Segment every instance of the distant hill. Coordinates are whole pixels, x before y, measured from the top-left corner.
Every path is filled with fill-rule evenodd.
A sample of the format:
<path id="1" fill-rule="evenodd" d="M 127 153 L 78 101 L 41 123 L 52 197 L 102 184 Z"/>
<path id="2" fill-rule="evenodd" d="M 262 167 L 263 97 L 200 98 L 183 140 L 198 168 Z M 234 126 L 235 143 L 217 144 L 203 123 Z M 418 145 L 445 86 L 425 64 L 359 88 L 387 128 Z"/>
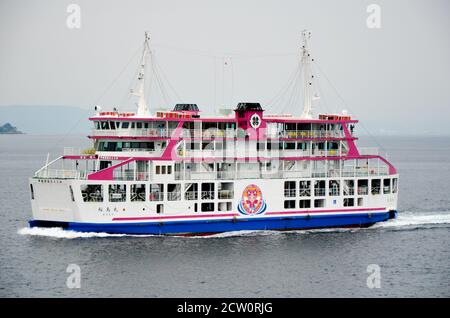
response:
<path id="1" fill-rule="evenodd" d="M 22 132 L 17 129 L 17 128 L 13 126 L 9 123 L 3 124 L 5 125 L 0 126 L 0 134 L 22 134 Z"/>
<path id="2" fill-rule="evenodd" d="M 93 114 L 93 110 L 89 110 L 81 108 L 69 106 L 22 106 L 0 106 L 0 123 L 14 123 L 23 133 L 32 134 L 88 134 L 91 126 L 88 118 Z"/>

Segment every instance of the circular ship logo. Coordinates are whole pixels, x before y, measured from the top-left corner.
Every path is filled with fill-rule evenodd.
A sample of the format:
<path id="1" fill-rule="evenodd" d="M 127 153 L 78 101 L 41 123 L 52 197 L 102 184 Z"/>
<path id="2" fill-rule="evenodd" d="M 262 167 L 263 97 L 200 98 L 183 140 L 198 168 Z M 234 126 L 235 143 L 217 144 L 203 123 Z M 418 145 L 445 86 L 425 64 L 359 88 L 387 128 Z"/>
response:
<path id="1" fill-rule="evenodd" d="M 267 207 L 265 200 L 263 198 L 261 189 L 255 184 L 249 184 L 243 191 L 241 200 L 238 206 L 238 210 L 240 214 L 247 215 L 258 215 L 264 213 Z"/>

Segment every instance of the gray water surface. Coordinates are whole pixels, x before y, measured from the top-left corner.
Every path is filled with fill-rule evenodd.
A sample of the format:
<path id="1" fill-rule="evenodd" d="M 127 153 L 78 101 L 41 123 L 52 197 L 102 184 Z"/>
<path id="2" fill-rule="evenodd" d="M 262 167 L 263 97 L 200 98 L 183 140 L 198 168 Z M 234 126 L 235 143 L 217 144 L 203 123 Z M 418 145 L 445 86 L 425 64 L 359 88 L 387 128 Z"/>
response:
<path id="1" fill-rule="evenodd" d="M 70 233 L 56 229 L 43 229 L 37 232 L 26 229 L 27 221 L 31 216 L 27 178 L 45 163 L 47 151 L 56 155 L 64 147 L 87 148 L 90 142 L 84 136 L 36 136 L 26 135 L 0 136 L 0 297 L 283 297 L 450 297 L 450 186 L 450 138 L 376 138 L 389 153 L 389 158 L 400 172 L 399 206 L 400 214 L 398 219 L 368 229 L 279 232 L 253 232 L 222 234 L 207 238 L 108 236 Z M 81 270 L 81 289 L 71 289 L 66 286 L 68 264 L 77 264 Z M 380 288 L 368 288 L 367 283 L 369 264 L 377 264 L 381 272 Z M 362 140 L 361 144 L 374 145 L 372 140 Z"/>

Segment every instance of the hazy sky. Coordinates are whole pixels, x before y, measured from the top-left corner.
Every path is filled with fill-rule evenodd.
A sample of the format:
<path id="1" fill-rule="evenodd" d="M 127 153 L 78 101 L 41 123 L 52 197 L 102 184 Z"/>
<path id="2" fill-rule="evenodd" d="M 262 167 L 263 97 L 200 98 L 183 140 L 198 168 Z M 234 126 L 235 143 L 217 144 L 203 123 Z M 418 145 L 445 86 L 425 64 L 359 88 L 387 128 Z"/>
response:
<path id="1" fill-rule="evenodd" d="M 155 93 L 150 100 L 150 108 L 170 108 L 178 101 L 177 95 L 185 102 L 196 103 L 207 114 L 222 106 L 233 107 L 240 101 L 256 101 L 272 111 L 279 110 L 300 115 L 303 105 L 288 106 L 267 104 L 282 88 L 297 65 L 302 29 L 312 29 L 312 53 L 324 73 L 317 76 L 323 97 L 315 108 L 316 112 L 350 110 L 372 134 L 450 133 L 450 0 L 365 1 L 361 0 L 328 1 L 236 0 L 146 0 L 108 1 L 92 0 L 50 1 L 0 0 L 0 105 L 68 105 L 88 108 L 97 103 L 106 109 L 116 106 L 130 110 L 133 100 L 126 97 L 137 66 L 139 50 L 145 29 L 151 32 L 153 49 L 170 95 L 169 105 Z M 68 4 L 77 3 L 81 9 L 81 29 L 71 29 L 66 26 Z M 368 15 L 367 6 L 377 3 L 381 9 L 381 28 L 368 28 L 366 22 Z M 132 61 L 103 97 L 104 92 L 130 60 Z M 324 76 L 329 79 L 347 104 L 343 104 Z"/>

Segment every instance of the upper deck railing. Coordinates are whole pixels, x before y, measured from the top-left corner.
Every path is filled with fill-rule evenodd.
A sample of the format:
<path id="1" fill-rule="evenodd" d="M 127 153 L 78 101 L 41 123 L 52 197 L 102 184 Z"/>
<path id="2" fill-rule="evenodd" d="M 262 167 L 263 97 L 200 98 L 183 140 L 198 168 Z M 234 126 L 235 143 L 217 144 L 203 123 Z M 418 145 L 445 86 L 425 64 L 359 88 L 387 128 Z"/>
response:
<path id="1" fill-rule="evenodd" d="M 304 139 L 309 139 L 320 138 L 324 139 L 329 138 L 344 138 L 345 136 L 342 130 L 328 130 L 330 131 L 322 130 L 284 130 L 282 131 L 267 131 L 267 138 L 281 138 Z"/>
<path id="2" fill-rule="evenodd" d="M 133 129 L 129 128 L 130 129 L 104 129 L 106 130 L 98 129 L 93 129 L 91 132 L 91 136 L 102 136 L 123 137 L 155 137 L 168 138 L 172 136 L 172 134 L 175 129 L 159 128 L 137 128 Z"/>
<path id="3" fill-rule="evenodd" d="M 144 137 L 165 138 L 169 138 L 172 136 L 175 129 L 161 128 L 130 128 L 126 129 L 92 129 L 91 136 L 96 137 Z M 265 137 L 273 139 L 277 138 L 300 139 L 320 139 L 345 138 L 345 135 L 342 130 L 276 130 L 268 129 L 261 135 Z M 246 135 L 245 131 L 238 129 L 220 129 L 216 128 L 202 129 L 186 129 L 182 128 L 181 138 L 202 138 L 206 139 L 217 138 L 244 138 Z"/>

